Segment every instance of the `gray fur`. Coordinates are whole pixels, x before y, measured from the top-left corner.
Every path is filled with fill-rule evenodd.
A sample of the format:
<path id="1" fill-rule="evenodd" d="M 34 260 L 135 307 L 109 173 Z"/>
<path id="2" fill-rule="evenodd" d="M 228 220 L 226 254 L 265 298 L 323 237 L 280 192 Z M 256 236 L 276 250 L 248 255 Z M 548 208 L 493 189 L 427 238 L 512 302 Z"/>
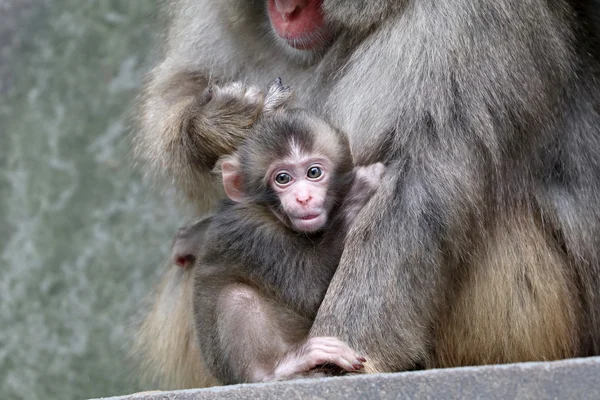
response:
<path id="1" fill-rule="evenodd" d="M 372 361 L 370 371 L 396 371 L 425 366 L 456 365 L 467 363 L 502 362 L 599 354 L 600 348 L 600 96 L 596 34 L 580 7 L 583 2 L 572 0 L 484 0 L 324 1 L 324 9 L 337 35 L 330 48 L 302 59 L 291 57 L 269 38 L 262 2 L 217 2 L 206 0 L 179 0 L 174 7 L 175 17 L 164 62 L 154 72 L 148 87 L 157 88 L 181 69 L 194 71 L 219 83 L 243 79 L 263 86 L 276 75 L 296 89 L 298 105 L 325 115 L 349 135 L 353 154 L 358 163 L 386 162 L 388 178 L 359 216 L 348 237 L 344 254 L 310 333 L 342 338 Z M 564 319 L 564 332 L 549 335 L 561 350 L 553 352 L 535 346 L 535 337 L 550 330 L 545 318 L 536 319 L 529 311 L 551 308 L 554 286 L 567 289 L 567 304 L 557 310 L 576 317 Z M 154 122 L 170 110 L 172 100 L 159 90 L 150 96 L 140 137 L 152 144 L 163 134 Z M 510 292 L 498 293 L 499 305 L 472 298 L 463 311 L 458 302 L 477 290 L 466 283 L 512 288 Z M 486 344 L 470 359 L 458 347 L 444 348 L 442 338 L 471 338 L 481 336 Z M 537 273 L 543 266 L 564 278 L 534 291 Z M 158 146 L 145 151 L 149 159 L 167 160 L 166 148 Z M 529 247 L 515 239 L 500 237 L 513 229 L 525 231 Z M 514 334 L 519 316 L 532 324 L 523 334 Z M 206 181 L 192 179 L 178 186 L 207 188 Z M 481 275 L 494 276 L 496 284 L 475 279 Z M 543 255 L 552 253 L 552 263 L 542 265 Z M 505 269 L 495 275 L 489 260 Z M 510 308 L 523 307 L 511 315 Z M 439 356 L 445 351 L 449 362 Z"/>

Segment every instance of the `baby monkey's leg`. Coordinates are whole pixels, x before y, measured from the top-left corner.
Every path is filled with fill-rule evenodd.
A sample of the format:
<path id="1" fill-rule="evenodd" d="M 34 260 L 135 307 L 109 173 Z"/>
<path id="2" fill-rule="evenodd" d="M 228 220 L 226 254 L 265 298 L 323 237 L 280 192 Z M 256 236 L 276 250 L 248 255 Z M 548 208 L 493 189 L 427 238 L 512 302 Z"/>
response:
<path id="1" fill-rule="evenodd" d="M 303 317 L 272 300 L 255 288 L 244 284 L 235 284 L 223 288 L 218 300 L 217 308 L 218 322 L 218 335 L 223 358 L 229 364 L 232 375 L 230 379 L 235 382 L 259 382 L 291 379 L 302 375 L 317 366 L 328 363 L 334 364 L 346 371 L 354 371 L 362 369 L 364 360 L 344 343 L 334 338 L 325 338 L 321 337 L 306 339 L 312 321 Z"/>

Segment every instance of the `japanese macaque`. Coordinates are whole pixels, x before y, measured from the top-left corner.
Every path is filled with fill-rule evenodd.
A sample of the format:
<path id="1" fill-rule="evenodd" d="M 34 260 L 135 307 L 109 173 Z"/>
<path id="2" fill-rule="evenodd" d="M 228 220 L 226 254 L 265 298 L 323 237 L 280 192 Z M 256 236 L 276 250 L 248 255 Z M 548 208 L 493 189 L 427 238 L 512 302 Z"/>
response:
<path id="1" fill-rule="evenodd" d="M 246 1 L 180 0 L 169 4 L 171 18 L 163 60 L 150 74 L 141 101 L 137 153 L 151 171 L 162 173 L 201 212 L 212 210 L 223 189 L 210 173 L 220 156 L 230 154 L 263 109 L 262 99 L 246 102 L 239 113 L 231 114 L 219 96 L 208 99 L 202 94 L 212 82 L 225 90 L 237 80 L 261 87 L 278 75 L 295 89 L 298 107 L 313 110 L 347 134 L 356 165 L 386 164 L 385 178 L 365 207 L 360 210 L 345 239 L 341 260 L 310 329 L 309 337 L 337 337 L 366 359 L 364 372 L 385 372 L 421 368 L 554 359 L 600 354 L 600 83 L 596 28 L 588 11 L 598 3 L 573 0 L 434 0 L 268 0 Z M 173 381 L 172 386 L 201 385 L 200 371 L 191 381 Z M 177 328 L 163 326 L 164 331 L 191 325 L 181 320 Z M 178 298 L 174 295 L 158 297 L 157 302 Z"/>
<path id="2" fill-rule="evenodd" d="M 207 227 L 204 220 L 180 230 L 173 245 L 173 257 L 180 266 L 188 266 L 188 261 L 195 260 L 194 312 L 199 342 L 207 367 L 222 384 L 288 379 L 305 373 L 322 364 L 332 364 L 346 371 L 362 370 L 365 359 L 335 337 L 306 337 L 341 256 L 345 235 L 352 221 L 377 188 L 385 167 L 381 163 L 354 168 L 346 136 L 307 110 L 289 109 L 260 120 L 252 129 L 235 155 L 225 158 L 221 165 L 224 189 L 229 199 L 211 218 Z"/>

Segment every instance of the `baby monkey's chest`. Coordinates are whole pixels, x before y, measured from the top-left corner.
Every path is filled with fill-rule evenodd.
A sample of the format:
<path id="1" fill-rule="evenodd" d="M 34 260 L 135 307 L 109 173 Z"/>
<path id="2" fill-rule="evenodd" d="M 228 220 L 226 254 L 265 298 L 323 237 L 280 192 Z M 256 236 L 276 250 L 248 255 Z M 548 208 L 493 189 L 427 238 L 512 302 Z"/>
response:
<path id="1" fill-rule="evenodd" d="M 252 274 L 254 279 L 261 282 L 265 286 L 265 290 L 282 302 L 298 312 L 308 317 L 314 317 L 322 301 L 337 266 L 337 260 L 320 253 L 314 249 L 306 248 L 301 250 L 296 249 L 294 256 L 283 256 L 276 260 L 271 259 L 269 264 L 257 265 Z"/>

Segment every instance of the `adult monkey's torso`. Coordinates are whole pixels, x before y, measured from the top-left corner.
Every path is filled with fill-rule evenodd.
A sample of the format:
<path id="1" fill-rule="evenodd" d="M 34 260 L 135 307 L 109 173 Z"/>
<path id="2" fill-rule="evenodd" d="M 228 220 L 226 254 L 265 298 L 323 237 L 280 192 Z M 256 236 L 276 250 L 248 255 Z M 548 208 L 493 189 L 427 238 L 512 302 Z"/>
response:
<path id="1" fill-rule="evenodd" d="M 402 9 L 359 35 L 344 29 L 319 60 L 309 64 L 295 63 L 268 36 L 269 26 L 261 2 L 231 2 L 231 8 L 216 2 L 180 1 L 165 61 L 155 74 L 155 81 L 169 78 L 168 71 L 190 69 L 218 83 L 240 79 L 264 86 L 278 75 L 297 92 L 299 105 L 318 110 L 349 135 L 357 162 L 389 161 L 389 179 L 357 222 L 349 238 L 349 245 L 315 323 L 315 334 L 336 335 L 369 356 L 372 371 L 393 371 L 407 368 L 548 359 L 596 353 L 600 339 L 599 306 L 597 299 L 600 225 L 600 200 L 588 193 L 600 190 L 600 167 L 593 156 L 598 150 L 599 127 L 597 73 L 597 61 L 588 56 L 568 2 L 557 2 L 551 10 L 547 2 L 481 1 L 436 2 L 424 0 L 407 1 Z"/>

